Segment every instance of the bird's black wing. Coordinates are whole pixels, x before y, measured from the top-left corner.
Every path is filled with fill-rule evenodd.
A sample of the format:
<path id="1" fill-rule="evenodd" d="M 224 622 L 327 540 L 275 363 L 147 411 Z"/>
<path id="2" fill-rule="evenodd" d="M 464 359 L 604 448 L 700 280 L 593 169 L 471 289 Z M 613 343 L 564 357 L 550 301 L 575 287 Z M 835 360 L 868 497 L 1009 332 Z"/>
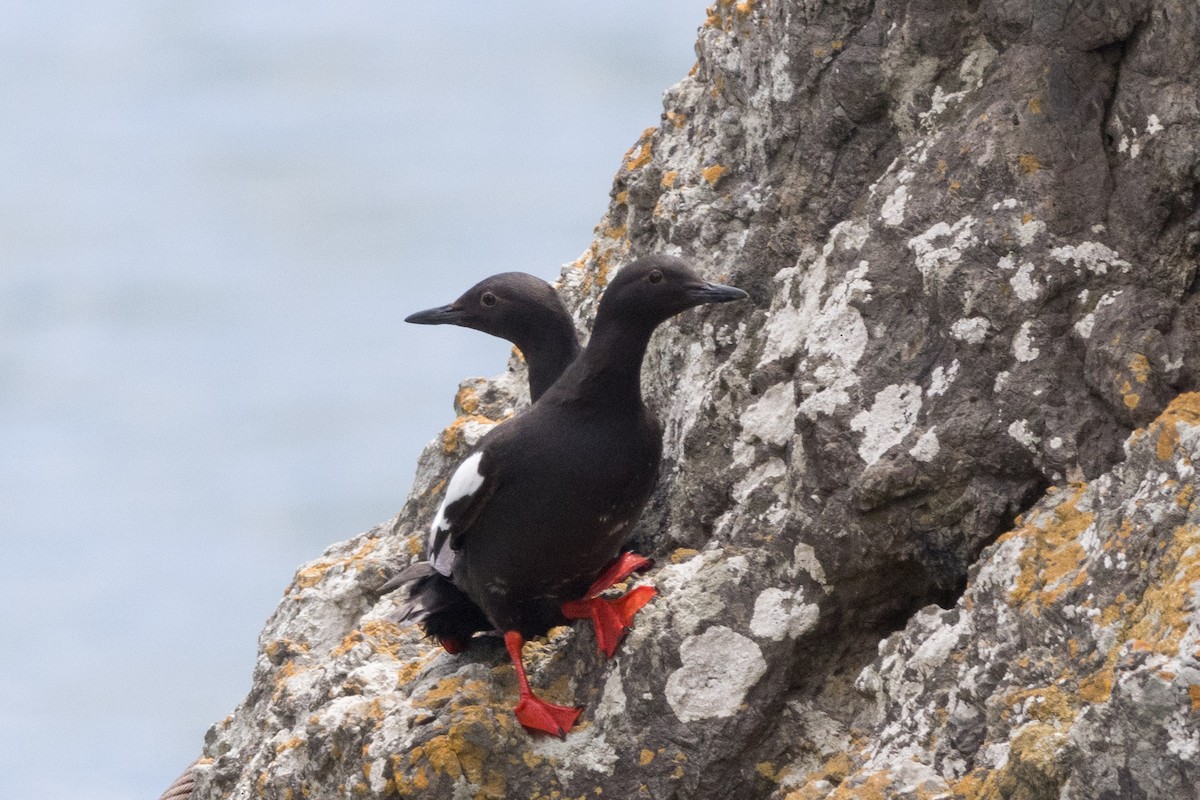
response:
<path id="1" fill-rule="evenodd" d="M 493 468 L 494 462 L 485 449 L 480 449 L 463 461 L 450 478 L 442 503 L 430 528 L 427 557 L 437 571 L 446 576 L 451 576 L 456 551 L 460 548 L 464 537 L 498 487 L 499 481 Z"/>

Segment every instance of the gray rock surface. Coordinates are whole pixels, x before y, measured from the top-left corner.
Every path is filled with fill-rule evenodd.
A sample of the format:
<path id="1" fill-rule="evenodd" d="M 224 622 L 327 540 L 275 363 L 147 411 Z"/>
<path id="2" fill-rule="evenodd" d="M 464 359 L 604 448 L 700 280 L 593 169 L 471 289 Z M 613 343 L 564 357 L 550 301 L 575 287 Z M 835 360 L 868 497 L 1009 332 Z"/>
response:
<path id="1" fill-rule="evenodd" d="M 1200 224 L 1200 6 L 1168 0 L 1085 2 L 1050 0 L 822 2 L 716 2 L 699 34 L 697 69 L 665 95 L 663 119 L 626 154 L 590 248 L 562 273 L 561 286 L 583 329 L 609 276 L 636 254 L 682 254 L 703 273 L 749 290 L 752 302 L 685 313 L 655 336 L 644 370 L 645 393 L 666 424 L 664 478 L 636 534 L 640 551 L 660 559 L 650 578 L 660 589 L 611 663 L 601 660 L 587 627 L 563 628 L 526 650 L 532 679 L 549 700 L 588 704 L 580 726 L 564 741 L 528 737 L 511 716 L 516 681 L 497 643 L 451 657 L 387 620 L 395 601 L 376 594 L 394 567 L 416 557 L 448 472 L 485 430 L 523 403 L 519 358 L 499 380 L 466 382 L 455 401 L 461 417 L 422 454 L 412 495 L 394 520 L 325 552 L 300 570 L 262 634 L 252 693 L 209 733 L 194 797 L 459 797 L 482 798 L 1189 797 L 1200 777 L 1200 539 L 1192 503 L 1200 421 L 1200 389 L 1200 301 L 1194 291 Z"/>

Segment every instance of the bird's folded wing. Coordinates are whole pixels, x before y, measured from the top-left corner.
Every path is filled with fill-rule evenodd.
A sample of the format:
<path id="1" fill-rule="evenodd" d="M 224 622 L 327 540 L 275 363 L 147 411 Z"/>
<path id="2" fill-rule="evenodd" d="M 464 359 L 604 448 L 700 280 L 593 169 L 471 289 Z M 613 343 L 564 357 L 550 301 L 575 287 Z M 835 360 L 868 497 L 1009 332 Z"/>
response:
<path id="1" fill-rule="evenodd" d="M 494 475 L 489 474 L 491 463 L 485 450 L 479 450 L 467 458 L 457 469 L 450 480 L 444 498 L 430 529 L 428 544 L 428 558 L 436 570 L 447 576 L 451 575 L 456 550 L 460 549 L 464 538 L 497 487 L 497 481 Z"/>

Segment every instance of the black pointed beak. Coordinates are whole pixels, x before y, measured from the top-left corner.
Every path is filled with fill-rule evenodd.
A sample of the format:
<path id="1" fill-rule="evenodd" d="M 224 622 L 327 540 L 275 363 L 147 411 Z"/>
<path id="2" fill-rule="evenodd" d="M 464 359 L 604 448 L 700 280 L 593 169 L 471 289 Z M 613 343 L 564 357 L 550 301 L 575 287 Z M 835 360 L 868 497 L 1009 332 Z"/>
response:
<path id="1" fill-rule="evenodd" d="M 417 324 L 431 325 L 446 324 L 460 324 L 463 315 L 461 310 L 452 304 L 417 312 L 412 314 L 405 318 L 405 322 Z"/>
<path id="2" fill-rule="evenodd" d="M 744 291 L 735 287 L 719 284 L 705 283 L 690 289 L 688 293 L 690 298 L 697 304 L 706 304 L 730 302 L 747 298 L 748 294 Z"/>

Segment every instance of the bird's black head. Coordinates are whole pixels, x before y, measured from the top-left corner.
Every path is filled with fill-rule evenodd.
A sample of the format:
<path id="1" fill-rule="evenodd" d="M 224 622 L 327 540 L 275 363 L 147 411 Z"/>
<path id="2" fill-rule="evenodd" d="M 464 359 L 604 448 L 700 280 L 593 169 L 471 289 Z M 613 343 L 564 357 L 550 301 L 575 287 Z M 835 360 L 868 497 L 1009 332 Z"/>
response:
<path id="1" fill-rule="evenodd" d="M 730 302 L 748 297 L 747 293 L 734 287 L 707 282 L 681 258 L 664 255 L 652 255 L 638 260 L 622 268 L 608 286 L 601 300 L 597 319 L 603 316 L 641 322 L 652 327 L 687 309 L 704 304 Z"/>
<path id="2" fill-rule="evenodd" d="M 508 340 L 524 350 L 538 337 L 550 336 L 575 338 L 574 329 L 571 318 L 554 288 L 544 281 L 526 273 L 508 272 L 491 276 L 472 287 L 456 300 L 447 305 L 411 314 L 404 321 L 419 324 L 452 324 L 477 330 Z"/>

